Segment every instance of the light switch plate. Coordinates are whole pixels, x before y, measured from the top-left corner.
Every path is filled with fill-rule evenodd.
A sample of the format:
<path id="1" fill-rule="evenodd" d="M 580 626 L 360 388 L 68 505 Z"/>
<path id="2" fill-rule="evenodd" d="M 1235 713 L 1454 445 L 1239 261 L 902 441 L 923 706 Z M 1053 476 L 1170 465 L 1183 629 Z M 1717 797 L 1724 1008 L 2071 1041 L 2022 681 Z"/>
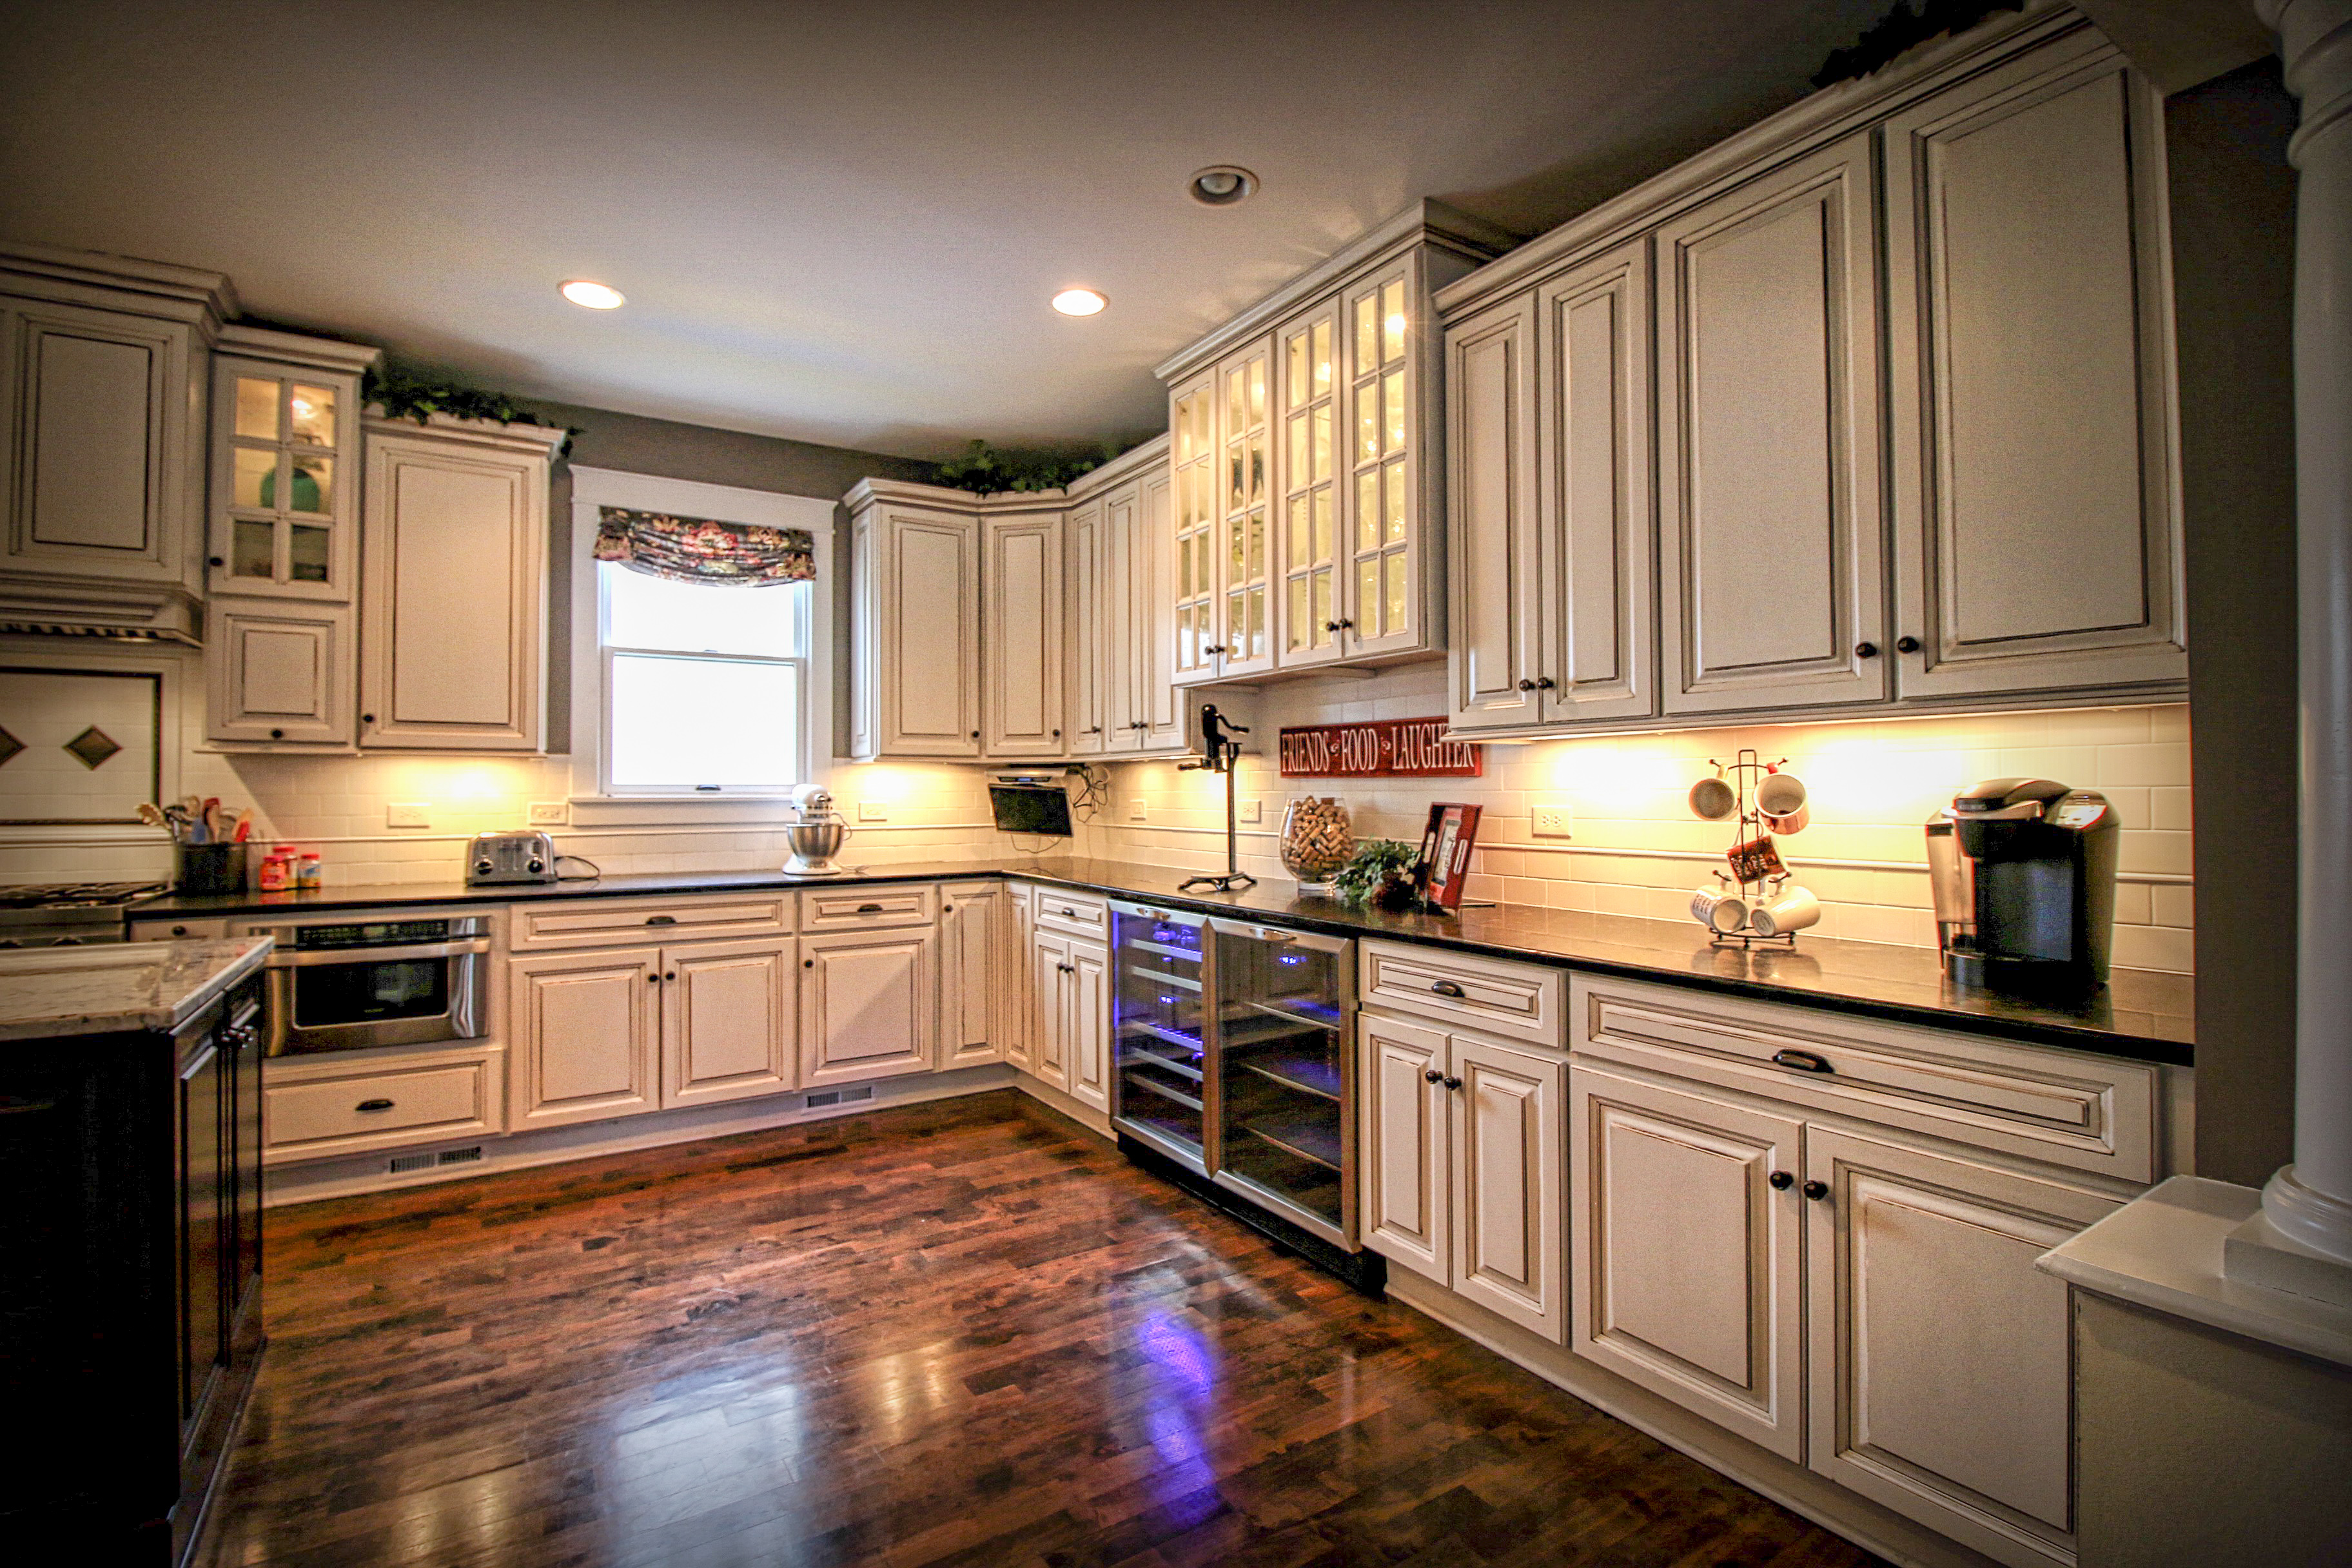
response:
<path id="1" fill-rule="evenodd" d="M 1531 833 L 1535 837 L 1572 837 L 1572 810 L 1565 805 L 1534 806 L 1532 813 Z"/>
<path id="2" fill-rule="evenodd" d="M 866 801 L 859 803 L 857 819 L 861 822 L 884 822 L 889 820 L 887 804 L 877 802 Z"/>
<path id="3" fill-rule="evenodd" d="M 1237 819 L 1242 823 L 1257 824 L 1263 821 L 1263 802 L 1258 800 L 1246 800 L 1238 803 Z"/>
<path id="4" fill-rule="evenodd" d="M 1143 822 L 1148 820 L 1148 805 L 1140 798 L 1129 803 L 1127 809 L 1127 820 L 1130 822 Z"/>
<path id="5" fill-rule="evenodd" d="M 391 828 L 428 828 L 430 825 L 430 803 L 387 803 L 387 826 Z"/>
<path id="6" fill-rule="evenodd" d="M 562 801 L 529 803 L 527 810 L 527 824 L 533 827 L 568 826 L 570 818 L 569 803 Z"/>

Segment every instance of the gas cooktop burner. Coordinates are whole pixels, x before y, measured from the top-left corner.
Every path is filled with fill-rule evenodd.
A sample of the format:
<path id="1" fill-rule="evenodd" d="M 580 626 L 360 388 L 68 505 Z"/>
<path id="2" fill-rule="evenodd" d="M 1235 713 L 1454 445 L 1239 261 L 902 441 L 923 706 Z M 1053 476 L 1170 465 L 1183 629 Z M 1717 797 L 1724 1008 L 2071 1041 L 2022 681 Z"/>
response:
<path id="1" fill-rule="evenodd" d="M 159 882 L 72 882 L 68 883 L 0 886 L 0 910 L 64 910 L 120 908 L 165 890 L 165 884 Z"/>

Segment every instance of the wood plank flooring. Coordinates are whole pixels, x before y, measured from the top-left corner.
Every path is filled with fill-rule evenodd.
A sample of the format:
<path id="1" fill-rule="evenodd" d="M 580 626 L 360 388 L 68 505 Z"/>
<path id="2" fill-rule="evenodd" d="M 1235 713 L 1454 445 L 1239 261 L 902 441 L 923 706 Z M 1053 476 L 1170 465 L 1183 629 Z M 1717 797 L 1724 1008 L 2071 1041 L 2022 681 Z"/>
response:
<path id="1" fill-rule="evenodd" d="M 266 1564 L 604 1565 L 1045 1565 L 1649 1564 L 1843 1567 L 1878 1561 L 1402 1307 L 1360 1298 L 1011 1092 L 272 1213 L 268 1286 L 272 1343 L 205 1555 L 215 1568 Z"/>

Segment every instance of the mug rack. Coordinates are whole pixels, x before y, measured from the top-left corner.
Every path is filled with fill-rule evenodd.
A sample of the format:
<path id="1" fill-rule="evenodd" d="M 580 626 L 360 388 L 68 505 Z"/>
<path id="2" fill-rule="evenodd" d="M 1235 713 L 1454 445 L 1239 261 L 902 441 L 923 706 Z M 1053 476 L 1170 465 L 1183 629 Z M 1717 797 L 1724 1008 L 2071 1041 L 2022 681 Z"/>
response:
<path id="1" fill-rule="evenodd" d="M 1787 763 L 1786 756 L 1766 764 L 1754 748 L 1741 748 L 1730 763 L 1708 758 L 1719 779 L 1728 774 L 1736 793 L 1738 810 L 1732 820 L 1736 826 L 1731 849 L 1769 838 L 1756 795 L 1756 786 L 1761 779 Z M 1733 933 L 1712 932 L 1712 948 L 1764 948 L 1794 951 L 1796 931 L 1764 936 L 1744 930 Z M 1753 901 L 1757 895 L 1773 896 L 1792 876 L 1785 869 L 1750 879 L 1741 875 L 1735 882 L 1742 897 Z M 1735 885 L 1734 877 L 1717 870 L 1717 881 L 1727 887 Z"/>

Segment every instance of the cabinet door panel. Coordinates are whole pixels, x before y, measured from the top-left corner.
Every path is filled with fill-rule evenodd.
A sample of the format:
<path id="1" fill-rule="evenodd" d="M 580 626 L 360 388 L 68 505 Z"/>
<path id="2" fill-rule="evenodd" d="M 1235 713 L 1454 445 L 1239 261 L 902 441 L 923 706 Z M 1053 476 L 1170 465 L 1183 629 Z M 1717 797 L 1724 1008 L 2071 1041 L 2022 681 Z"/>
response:
<path id="1" fill-rule="evenodd" d="M 1099 501 L 1073 509 L 1067 523 L 1067 580 L 1070 585 L 1068 679 L 1071 700 L 1068 721 L 1071 753 L 1097 756 L 1109 749 L 1111 738 L 1104 652 L 1110 637 L 1102 591 L 1105 517 Z"/>
<path id="2" fill-rule="evenodd" d="M 1130 642 L 1138 694 L 1139 747 L 1147 751 L 1182 750 L 1184 737 L 1175 666 L 1177 642 L 1175 595 L 1176 552 L 1173 506 L 1175 482 L 1171 470 L 1162 466 L 1142 482 L 1132 556 L 1134 635 Z"/>
<path id="3" fill-rule="evenodd" d="M 1004 1059 L 999 1044 L 998 1021 L 1003 1012 L 1005 893 L 1000 885 L 945 889 L 940 916 L 940 1068 L 946 1068 L 977 1065 Z"/>
<path id="4" fill-rule="evenodd" d="M 1868 138 L 1858 136 L 1741 187 L 1669 223 L 1658 233 L 1661 590 L 1668 712 L 1708 712 L 1860 701 L 1885 697 L 1887 659 L 1861 658 L 1858 643 L 1884 643 L 1874 213 Z"/>
<path id="5" fill-rule="evenodd" d="M 982 646 L 986 672 L 984 698 L 988 750 L 992 755 L 1016 757 L 1057 756 L 1063 752 L 1064 702 L 1064 576 L 1062 521 L 1057 515 L 992 520 L 988 525 L 986 623 L 990 632 Z"/>
<path id="6" fill-rule="evenodd" d="M 1276 620 L 1281 660 L 1286 668 L 1331 662 L 1354 651 L 1358 642 L 1346 602 L 1349 581 L 1340 470 L 1347 465 L 1346 435 L 1339 426 L 1341 385 L 1339 302 L 1329 297 L 1285 323 L 1276 332 L 1276 395 L 1282 477 L 1274 527 L 1278 562 Z M 1378 549 L 1378 517 L 1367 531 Z"/>
<path id="7" fill-rule="evenodd" d="M 1030 1072 L 1041 1081 L 1065 1090 L 1069 1087 L 1068 1044 L 1066 1027 L 1071 941 L 1034 931 L 1029 944 L 1030 996 Z"/>
<path id="8" fill-rule="evenodd" d="M 875 628 L 872 644 L 858 647 L 862 679 L 872 683 L 878 697 L 878 731 L 872 754 L 973 757 L 981 753 L 980 539 L 978 520 L 970 517 L 890 509 L 882 513 L 859 562 L 871 564 L 873 581 L 857 591 L 871 595 L 866 616 Z"/>
<path id="9" fill-rule="evenodd" d="M 1557 1342 L 1564 1339 L 1563 1181 L 1559 1120 L 1565 1088 L 1565 1065 L 1459 1034 L 1451 1037 L 1452 1075 L 1451 1156 L 1454 1205 L 1454 1287 L 1461 1294 Z"/>
<path id="10" fill-rule="evenodd" d="M 352 738 L 350 710 L 354 664 L 348 613 L 215 599 L 207 663 L 210 737 L 217 741 L 349 745 Z"/>
<path id="11" fill-rule="evenodd" d="M 1430 1082 L 1426 1075 L 1448 1070 L 1445 1034 L 1367 1013 L 1359 1015 L 1362 1118 L 1360 1140 L 1364 1243 L 1390 1259 L 1442 1283 L 1449 1282 L 1452 1258 L 1449 1205 L 1448 1095 L 1442 1082 Z"/>
<path id="12" fill-rule="evenodd" d="M 1817 1127 L 1807 1132 L 1807 1177 L 1828 1185 L 1826 1199 L 1808 1205 L 1812 1468 L 1842 1484 L 2006 1561 L 2032 1564 L 2073 1561 L 2072 1385 L 2069 1301 L 2064 1283 L 2034 1268 L 2034 1258 L 2119 1205 L 2101 1194 Z"/>
<path id="13" fill-rule="evenodd" d="M 1173 510 L 1171 524 L 1173 574 L 1167 598 L 1173 616 L 1172 677 L 1180 686 L 1213 679 L 1217 676 L 1216 595 L 1219 575 L 1216 556 L 1220 520 L 1220 452 L 1215 415 L 1217 377 L 1213 371 L 1170 390 Z"/>
<path id="14" fill-rule="evenodd" d="M 29 301 L 8 319 L 14 456 L 8 554 L 22 563 L 71 573 L 152 582 L 183 579 L 187 475 L 189 329 L 171 322 Z"/>
<path id="15" fill-rule="evenodd" d="M 1538 299 L 1540 594 L 1538 673 L 1545 719 L 1565 721 L 1650 714 L 1656 705 L 1652 673 L 1654 569 L 1650 472 L 1654 455 L 1650 413 L 1651 328 L 1648 246 L 1636 241 L 1543 287 Z"/>
<path id="16" fill-rule="evenodd" d="M 1453 645 L 1449 653 L 1451 721 L 1457 729 L 1517 727 L 1538 721 L 1542 709 L 1533 681 L 1538 653 L 1538 574 L 1534 300 L 1526 296 L 1457 325 L 1447 332 L 1448 466 Z"/>
<path id="17" fill-rule="evenodd" d="M 1214 641 L 1202 651 L 1215 656 L 1217 674 L 1227 678 L 1269 671 L 1279 666 L 1272 620 L 1274 586 L 1272 522 L 1274 502 L 1282 484 L 1271 406 L 1273 341 L 1269 336 L 1235 352 L 1217 366 L 1214 385 L 1220 449 L 1216 495 Z"/>
<path id="18" fill-rule="evenodd" d="M 1069 1093 L 1082 1103 L 1107 1113 L 1109 1109 L 1109 963 L 1108 950 L 1097 942 L 1069 942 L 1069 971 L 1065 974 L 1066 1006 L 1064 1032 L 1067 1044 L 1066 1064 Z"/>
<path id="19" fill-rule="evenodd" d="M 1571 1160 L 1575 1170 L 1573 1350 L 1791 1460 L 1802 1458 L 1804 1440 L 1800 1236 L 1803 1202 L 1796 1186 L 1771 1187 L 1772 1173 L 1797 1173 L 1801 1124 L 1706 1096 L 1659 1088 L 1578 1067 L 1571 1076 Z"/>
<path id="20" fill-rule="evenodd" d="M 997 1037 L 1002 1041 L 1003 1059 L 1022 1071 L 1033 1071 L 1035 998 L 1032 948 L 1034 889 L 1026 884 L 1015 884 L 1006 889 L 1009 919 L 1001 936 L 1005 990 L 998 1000 Z"/>
<path id="21" fill-rule="evenodd" d="M 1969 81 L 1895 118 L 1885 130 L 1900 628 L 1924 644 L 1899 667 L 1906 696 L 2183 679 L 2171 444 L 2168 292 L 2161 218 L 2161 103 L 2110 47 L 2091 54 L 2056 66 L 2042 53 Z"/>
<path id="22" fill-rule="evenodd" d="M 1090 650 L 1081 650 L 1081 657 L 1090 660 L 1102 691 L 1098 709 L 1104 727 L 1104 751 L 1113 753 L 1132 752 L 1140 747 L 1138 666 L 1139 659 L 1139 635 L 1144 622 L 1130 617 L 1134 601 L 1139 520 L 1139 489 L 1130 483 L 1108 493 L 1105 500 L 1099 569 L 1094 592 L 1099 610 Z"/>
<path id="23" fill-rule="evenodd" d="M 938 996 L 935 964 L 937 940 L 935 929 L 900 929 L 824 934 L 802 938 L 801 1036 L 803 1088 L 860 1081 L 932 1070 Z"/>
<path id="24" fill-rule="evenodd" d="M 520 1044 L 514 1129 L 600 1120 L 654 1110 L 658 1106 L 659 951 L 653 949 L 619 949 L 595 952 L 510 959 L 509 965 L 510 994 L 509 1022 Z"/>
<path id="25" fill-rule="evenodd" d="M 774 1093 L 793 1088 L 796 1063 L 793 951 L 790 941 L 700 944 L 663 952 L 664 1106 L 737 1100 Z"/>

